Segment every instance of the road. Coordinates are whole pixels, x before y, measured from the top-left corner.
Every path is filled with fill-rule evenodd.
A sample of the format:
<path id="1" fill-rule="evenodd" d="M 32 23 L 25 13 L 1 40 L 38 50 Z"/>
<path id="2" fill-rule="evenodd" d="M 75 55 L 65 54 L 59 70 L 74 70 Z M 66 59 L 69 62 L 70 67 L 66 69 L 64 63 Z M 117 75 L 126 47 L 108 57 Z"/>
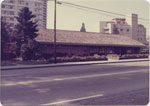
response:
<path id="1" fill-rule="evenodd" d="M 148 61 L 143 61 L 139 62 L 135 62 L 117 63 L 102 64 L 84 65 L 74 66 L 56 67 L 52 67 L 27 69 L 5 70 L 1 72 L 2 76 L 1 96 L 1 100 L 3 105 L 145 105 L 148 103 L 149 75 L 149 70 Z"/>

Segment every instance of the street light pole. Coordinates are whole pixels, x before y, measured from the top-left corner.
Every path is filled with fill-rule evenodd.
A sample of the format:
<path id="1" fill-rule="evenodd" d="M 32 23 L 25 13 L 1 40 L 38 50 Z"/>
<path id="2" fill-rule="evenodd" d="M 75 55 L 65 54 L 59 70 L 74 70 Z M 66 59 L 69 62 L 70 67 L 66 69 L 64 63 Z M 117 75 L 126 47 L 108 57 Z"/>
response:
<path id="1" fill-rule="evenodd" d="M 56 0 L 55 0 L 54 7 L 54 63 L 56 64 L 57 63 L 56 54 Z"/>

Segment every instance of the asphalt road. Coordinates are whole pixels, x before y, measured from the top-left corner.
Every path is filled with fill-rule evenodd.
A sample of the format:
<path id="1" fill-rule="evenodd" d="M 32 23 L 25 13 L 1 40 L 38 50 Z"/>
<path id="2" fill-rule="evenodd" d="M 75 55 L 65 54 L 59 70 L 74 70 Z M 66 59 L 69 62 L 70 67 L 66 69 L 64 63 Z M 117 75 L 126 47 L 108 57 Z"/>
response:
<path id="1" fill-rule="evenodd" d="M 42 68 L 10 70 L 5 70 L 1 72 L 2 76 L 1 96 L 1 100 L 3 105 L 57 105 L 146 105 L 149 99 L 148 96 L 149 96 L 148 92 L 149 86 L 149 72 L 148 61 L 143 61 L 139 62 L 134 62 L 118 63 L 104 64 L 86 65 L 74 66 L 56 67 Z"/>

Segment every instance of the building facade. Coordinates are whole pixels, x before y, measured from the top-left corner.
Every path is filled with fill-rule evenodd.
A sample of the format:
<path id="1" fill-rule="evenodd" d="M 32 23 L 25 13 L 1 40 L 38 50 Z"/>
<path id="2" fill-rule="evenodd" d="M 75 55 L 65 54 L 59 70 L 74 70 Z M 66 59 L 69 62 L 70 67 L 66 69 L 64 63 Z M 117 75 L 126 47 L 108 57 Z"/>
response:
<path id="1" fill-rule="evenodd" d="M 1 5 L 1 16 L 2 20 L 7 22 L 7 24 L 8 22 L 10 26 L 14 27 L 15 24 L 17 24 L 17 19 L 16 21 L 15 16 L 18 16 L 18 12 L 24 7 L 28 7 L 36 17 L 34 20 L 35 21 L 39 22 L 38 23 L 38 28 L 46 28 L 47 16 L 46 17 L 47 11 L 47 1 L 45 0 L 4 0 Z"/>
<path id="2" fill-rule="evenodd" d="M 139 41 L 143 43 L 146 41 L 146 29 L 143 25 L 139 25 L 138 22 L 138 15 L 136 14 L 129 14 L 128 16 L 127 14 L 125 18 L 117 18 L 113 19 L 110 21 L 106 21 L 106 22 L 104 21 L 100 22 L 100 33 L 107 34 L 117 34 L 131 37 L 131 38 Z"/>
<path id="3" fill-rule="evenodd" d="M 137 37 L 139 41 L 143 42 L 143 44 L 146 40 L 146 29 L 143 25 L 139 24 L 138 27 L 138 37 Z"/>
<path id="4" fill-rule="evenodd" d="M 106 34 L 117 34 L 131 36 L 130 34 L 131 32 L 131 26 L 129 25 L 128 24 L 125 20 L 124 18 L 114 18 L 116 19 L 112 19 L 112 21 L 105 22 L 101 22 L 100 25 L 100 32 Z"/>
<path id="5" fill-rule="evenodd" d="M 144 44 L 141 43 L 135 40 L 130 38 L 131 37 L 123 36 L 115 34 L 111 36 L 110 34 L 103 34 L 91 32 L 70 31 L 66 30 L 57 30 L 56 32 L 57 38 L 56 43 L 56 47 L 57 55 L 66 56 L 88 56 L 96 54 L 102 55 L 113 54 L 117 54 L 121 55 L 126 54 L 135 54 L 139 53 L 141 48 L 145 47 Z M 39 49 L 40 47 L 41 52 L 46 55 L 50 55 L 53 56 L 54 52 L 54 31 L 50 29 L 40 29 L 38 33 L 39 35 L 36 39 L 40 44 Z"/>

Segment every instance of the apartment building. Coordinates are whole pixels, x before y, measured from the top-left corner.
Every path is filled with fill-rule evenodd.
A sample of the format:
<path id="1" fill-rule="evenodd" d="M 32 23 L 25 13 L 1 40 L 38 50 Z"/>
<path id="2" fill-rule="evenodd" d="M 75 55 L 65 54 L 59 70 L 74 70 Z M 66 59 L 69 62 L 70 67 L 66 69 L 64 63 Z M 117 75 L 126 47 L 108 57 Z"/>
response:
<path id="1" fill-rule="evenodd" d="M 137 37 L 139 41 L 144 42 L 146 41 L 146 29 L 143 25 L 139 24 L 138 27 L 138 37 Z"/>
<path id="2" fill-rule="evenodd" d="M 126 36 L 131 37 L 131 38 L 139 41 L 143 43 L 146 41 L 146 29 L 143 25 L 139 24 L 138 23 L 138 15 L 136 14 L 129 14 L 128 16 L 127 14 L 125 18 L 117 18 L 113 19 L 110 21 L 101 21 L 100 24 L 100 33 L 107 34 L 117 34 Z"/>
<path id="3" fill-rule="evenodd" d="M 1 16 L 2 20 L 7 22 L 11 25 L 9 26 L 15 27 L 13 26 L 17 23 L 17 19 L 16 21 L 15 16 L 18 16 L 18 12 L 24 7 L 28 7 L 36 17 L 34 20 L 35 21 L 39 22 L 38 23 L 38 28 L 46 28 L 47 18 L 47 1 L 45 0 L 4 0 L 1 5 Z"/>
<path id="4" fill-rule="evenodd" d="M 125 20 L 124 18 L 114 18 L 116 19 L 112 19 L 111 21 L 103 22 L 105 21 L 100 22 L 100 32 L 106 34 L 118 34 L 130 36 L 131 30 L 130 24 L 129 26 L 128 24 Z"/>

